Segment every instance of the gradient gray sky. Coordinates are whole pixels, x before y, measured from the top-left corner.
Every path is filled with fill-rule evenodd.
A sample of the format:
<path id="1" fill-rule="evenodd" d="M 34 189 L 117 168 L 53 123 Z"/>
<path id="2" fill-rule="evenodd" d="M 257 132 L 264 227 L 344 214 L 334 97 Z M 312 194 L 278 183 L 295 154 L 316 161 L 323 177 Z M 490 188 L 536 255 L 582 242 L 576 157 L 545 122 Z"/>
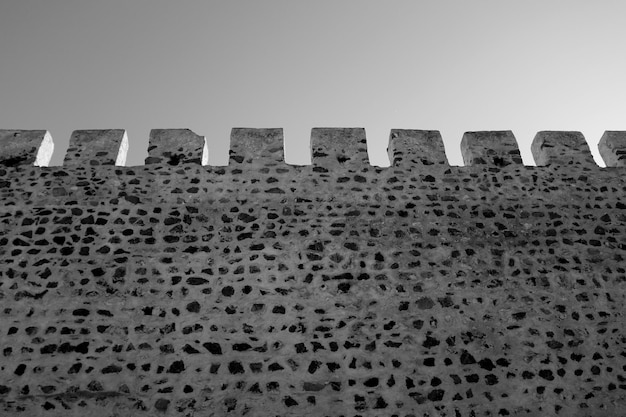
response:
<path id="1" fill-rule="evenodd" d="M 626 3 L 622 0 L 499 0 L 375 1 L 365 0 L 266 1 L 62 0 L 2 0 L 0 7 L 0 129 L 49 129 L 56 145 L 51 165 L 60 165 L 73 129 L 127 128 L 131 147 L 126 165 L 141 165 L 147 153 L 148 132 L 153 128 L 188 128 L 209 139 L 211 164 L 225 164 L 231 127 L 284 127 L 288 163 L 308 164 L 311 127 L 365 127 L 372 164 L 387 166 L 386 146 L 391 128 L 441 130 L 451 164 L 462 165 L 459 145 L 463 132 L 477 130 L 512 130 L 516 135 L 525 164 L 533 164 L 529 145 L 538 130 L 578 130 L 584 133 L 597 161 L 602 165 L 596 146 L 604 130 L 626 130 Z"/>

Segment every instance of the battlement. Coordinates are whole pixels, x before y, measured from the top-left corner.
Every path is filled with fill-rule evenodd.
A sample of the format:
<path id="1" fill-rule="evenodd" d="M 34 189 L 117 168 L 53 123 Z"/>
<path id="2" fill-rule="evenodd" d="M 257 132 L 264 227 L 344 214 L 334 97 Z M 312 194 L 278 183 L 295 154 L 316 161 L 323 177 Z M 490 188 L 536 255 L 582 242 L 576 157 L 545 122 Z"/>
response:
<path id="1" fill-rule="evenodd" d="M 329 170 L 350 168 L 355 169 L 369 165 L 365 130 L 361 128 L 314 128 L 311 132 L 310 147 L 313 166 Z M 112 129 L 108 130 L 81 130 L 73 132 L 63 164 L 64 167 L 124 166 L 128 149 L 128 139 L 125 130 Z M 191 164 L 207 166 L 210 144 L 205 137 L 200 136 L 187 129 L 154 129 L 150 133 L 146 165 L 165 164 L 173 166 Z M 441 136 L 438 131 L 392 129 L 390 134 L 387 153 L 392 167 L 419 167 L 448 164 Z M 516 139 L 511 131 L 465 132 L 461 142 L 461 149 L 465 165 L 503 168 L 510 165 L 523 165 Z M 579 132 L 541 131 L 535 136 L 531 148 L 536 166 L 577 166 L 590 168 L 597 167 L 583 135 Z M 230 140 L 231 145 L 229 163 L 243 166 L 248 164 L 285 163 L 282 129 L 261 129 L 233 128 Z M 52 138 L 46 130 L 0 130 L 0 166 L 13 167 L 25 165 L 48 166 L 54 147 Z M 607 167 L 626 167 L 626 132 L 608 131 L 601 138 L 598 147 Z"/>
<path id="2" fill-rule="evenodd" d="M 47 131 L 0 130 L 0 372 L 0 416 L 188 416 L 197 415 L 364 416 L 505 415 L 622 416 L 626 395 L 624 311 L 626 300 L 626 132 L 606 131 L 598 145 L 607 168 L 598 167 L 581 132 L 538 132 L 531 148 L 537 166 L 525 166 L 512 131 L 466 132 L 460 143 L 465 166 L 450 166 L 439 131 L 392 129 L 388 141 L 389 168 L 371 165 L 364 128 L 314 128 L 310 134 L 311 165 L 295 165 L 285 162 L 283 129 L 232 129 L 228 166 L 207 165 L 212 141 L 187 129 L 152 129 L 145 165 L 125 166 L 129 140 L 124 129 L 74 131 L 62 166 L 48 166 L 55 145 Z"/>

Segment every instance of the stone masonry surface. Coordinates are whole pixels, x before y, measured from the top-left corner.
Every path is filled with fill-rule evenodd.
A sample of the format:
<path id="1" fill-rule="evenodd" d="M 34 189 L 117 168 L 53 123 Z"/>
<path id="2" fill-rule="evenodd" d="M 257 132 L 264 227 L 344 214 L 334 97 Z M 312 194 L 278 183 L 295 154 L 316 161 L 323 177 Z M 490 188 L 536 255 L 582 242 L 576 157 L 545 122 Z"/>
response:
<path id="1" fill-rule="evenodd" d="M 622 416 L 626 415 L 626 342 L 624 314 L 626 267 L 626 132 L 606 132 L 598 145 L 608 168 L 598 168 L 579 132 L 538 132 L 531 149 L 538 166 L 524 166 L 511 131 L 465 133 L 461 145 L 466 167 L 449 166 L 438 131 L 392 130 L 389 142 L 390 168 L 370 166 L 364 129 L 315 128 L 311 137 L 312 165 L 295 166 L 284 163 L 282 129 L 232 129 L 229 166 L 206 166 L 207 140 L 186 129 L 152 130 L 146 166 L 123 167 L 128 144 L 124 130 L 75 131 L 63 166 L 47 167 L 54 144 L 46 131 L 0 131 L 0 416 L 25 416 Z"/>

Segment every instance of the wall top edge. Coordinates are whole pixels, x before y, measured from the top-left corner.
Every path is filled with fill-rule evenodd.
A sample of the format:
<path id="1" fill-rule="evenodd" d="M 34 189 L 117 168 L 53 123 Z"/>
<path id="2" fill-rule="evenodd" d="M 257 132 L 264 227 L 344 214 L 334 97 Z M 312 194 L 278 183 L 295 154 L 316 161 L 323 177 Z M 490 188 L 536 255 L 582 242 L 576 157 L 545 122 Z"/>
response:
<path id="1" fill-rule="evenodd" d="M 311 129 L 310 148 L 312 165 L 334 169 L 369 165 L 366 129 L 361 128 L 317 127 Z M 62 166 L 67 167 L 124 166 L 129 145 L 128 135 L 124 129 L 74 130 Z M 211 148 L 211 140 L 188 129 L 151 129 L 145 165 L 175 165 L 194 164 L 208 166 L 208 153 Z M 440 132 L 435 130 L 391 129 L 388 138 L 388 153 L 391 166 L 414 167 L 433 165 L 449 165 Z M 510 165 L 523 165 L 517 141 L 511 130 L 495 131 L 469 131 L 464 134 L 460 144 L 465 166 L 486 166 L 500 168 Z M 284 134 L 282 128 L 254 128 L 236 127 L 231 129 L 229 165 L 256 165 L 268 163 L 286 163 L 284 157 Z M 576 131 L 540 131 L 535 135 L 531 149 L 536 166 L 556 165 L 597 167 L 583 134 Z M 48 167 L 55 144 L 47 130 L 0 130 L 0 167 L 10 168 L 22 165 Z M 606 131 L 597 146 L 607 167 L 626 167 L 626 131 Z"/>

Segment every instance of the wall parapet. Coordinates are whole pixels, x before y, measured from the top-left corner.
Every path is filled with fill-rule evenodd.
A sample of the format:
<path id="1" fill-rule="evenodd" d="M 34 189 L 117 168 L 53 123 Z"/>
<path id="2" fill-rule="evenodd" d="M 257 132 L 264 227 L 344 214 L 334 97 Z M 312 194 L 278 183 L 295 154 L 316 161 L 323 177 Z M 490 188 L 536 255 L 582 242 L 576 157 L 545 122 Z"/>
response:
<path id="1" fill-rule="evenodd" d="M 357 169 L 363 166 L 369 166 L 369 161 L 365 128 L 313 128 L 311 132 L 310 147 L 312 163 L 320 171 L 342 168 Z M 119 129 L 73 131 L 62 167 L 110 165 L 124 166 L 128 149 L 128 138 L 125 130 Z M 170 165 L 194 164 L 207 166 L 210 144 L 205 137 L 196 134 L 188 129 L 154 129 L 150 132 L 148 152 L 145 165 L 165 164 Z M 391 129 L 387 150 L 391 166 L 408 166 L 449 165 L 440 131 L 422 130 Z M 490 166 L 500 168 L 511 165 L 523 165 L 516 139 L 512 131 L 478 131 L 464 133 L 460 146 L 465 166 Z M 584 136 L 579 132 L 561 131 L 540 131 L 534 138 L 531 148 L 536 166 L 577 166 L 589 168 L 597 167 Z M 244 166 L 255 163 L 277 163 L 286 164 L 284 156 L 284 138 L 282 129 L 232 128 L 229 163 Z M 46 130 L 0 130 L 0 165 L 5 167 L 28 166 L 48 166 L 54 147 L 53 139 Z M 608 167 L 626 167 L 626 131 L 606 131 L 598 145 L 602 157 Z"/>
<path id="2" fill-rule="evenodd" d="M 187 129 L 153 129 L 145 166 L 124 166 L 128 140 L 123 129 L 75 131 L 63 166 L 47 166 L 54 143 L 47 131 L 0 131 L 0 341 L 0 416 L 130 415 L 139 416 L 240 415 L 433 415 L 486 415 L 498 410 L 498 415 L 580 415 L 581 409 L 602 416 L 620 415 L 625 389 L 623 371 L 623 307 L 626 303 L 626 183 L 623 132 L 606 132 L 599 146 L 610 168 L 595 167 L 578 132 L 539 132 L 533 150 L 539 166 L 523 166 L 515 136 L 509 131 L 465 133 L 461 145 L 466 166 L 450 166 L 438 131 L 393 129 L 389 138 L 390 168 L 370 165 L 364 128 L 311 130 L 312 165 L 285 164 L 282 129 L 232 129 L 229 165 L 207 166 L 209 141 Z"/>

